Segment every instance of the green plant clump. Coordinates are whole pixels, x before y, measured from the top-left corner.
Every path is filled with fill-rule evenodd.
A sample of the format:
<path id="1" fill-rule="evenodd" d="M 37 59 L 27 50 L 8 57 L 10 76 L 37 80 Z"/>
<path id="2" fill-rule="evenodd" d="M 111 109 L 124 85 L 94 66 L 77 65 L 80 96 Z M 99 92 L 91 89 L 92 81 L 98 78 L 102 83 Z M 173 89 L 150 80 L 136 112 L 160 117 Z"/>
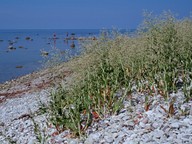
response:
<path id="1" fill-rule="evenodd" d="M 57 90 L 52 92 L 52 101 L 50 109 L 51 109 L 53 123 L 57 126 L 62 126 L 63 129 L 70 129 L 78 136 L 82 136 L 87 128 L 88 128 L 95 119 L 102 119 L 109 115 L 118 113 L 123 106 L 124 99 L 134 91 L 135 91 L 147 94 L 148 96 L 160 94 L 167 100 L 171 93 L 183 90 L 186 98 L 186 102 L 192 98 L 191 82 L 192 76 L 192 20 L 188 18 L 181 20 L 175 19 L 173 15 L 168 12 L 158 17 L 152 16 L 148 13 L 143 25 L 140 28 L 136 36 L 132 37 L 126 34 L 120 34 L 114 30 L 112 33 L 102 33 L 99 40 L 83 44 L 85 49 L 83 54 L 69 63 L 72 69 L 77 73 L 77 77 L 73 85 L 70 89 L 66 89 L 61 85 Z M 148 98 L 146 96 L 146 104 Z"/>

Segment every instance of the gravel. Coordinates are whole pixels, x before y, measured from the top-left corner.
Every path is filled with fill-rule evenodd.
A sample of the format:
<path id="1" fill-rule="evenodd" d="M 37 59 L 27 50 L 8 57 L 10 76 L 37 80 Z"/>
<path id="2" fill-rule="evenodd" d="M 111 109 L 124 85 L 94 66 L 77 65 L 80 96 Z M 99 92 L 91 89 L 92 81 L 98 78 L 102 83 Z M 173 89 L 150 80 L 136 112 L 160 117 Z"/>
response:
<path id="1" fill-rule="evenodd" d="M 132 144 L 139 143 L 143 144 L 148 143 L 153 144 L 160 143 L 169 144 L 167 143 L 192 144 L 192 115 L 191 111 L 192 103 L 192 99 L 188 102 L 184 102 L 185 98 L 182 92 L 173 95 L 176 99 L 174 106 L 175 113 L 171 117 L 168 112 L 169 108 L 169 101 L 164 101 L 160 95 L 149 97 L 151 104 L 149 110 L 145 112 L 144 103 L 145 95 L 138 93 L 133 93 L 131 101 L 128 97 L 124 102 L 124 108 L 116 115 L 109 116 L 92 124 L 87 131 L 87 136 L 83 139 L 71 138 L 69 129 L 59 133 L 58 133 L 56 128 L 48 121 L 49 115 L 48 113 L 42 113 L 40 109 L 42 104 L 47 105 L 49 102 L 49 92 L 44 90 L 40 92 L 36 92 L 29 94 L 29 93 L 17 98 L 7 99 L 2 103 L 0 105 L 0 144 L 7 144 L 15 142 L 17 144 L 36 144 L 40 143 L 53 144 L 76 144 L 80 143 L 91 144 L 111 143 L 116 144 L 122 143 L 123 144 Z M 138 101 L 133 105 L 132 100 Z"/>
<path id="2" fill-rule="evenodd" d="M 166 101 L 162 101 L 159 96 L 149 98 L 154 101 L 149 110 L 141 113 L 138 111 L 143 111 L 144 108 L 142 96 L 142 95 L 136 94 L 131 98 L 137 98 L 139 102 L 136 106 L 132 106 L 127 99 L 125 107 L 126 111 L 124 111 L 118 115 L 107 118 L 108 121 L 110 121 L 109 126 L 105 128 L 98 122 L 98 127 L 100 127 L 100 130 L 93 133 L 87 136 L 85 143 L 114 143 L 114 144 L 118 143 L 129 144 L 134 143 L 132 144 L 139 143 L 149 143 L 153 144 L 160 143 L 181 143 L 192 144 L 192 116 L 189 110 L 185 112 L 188 114 L 183 114 L 180 112 L 182 107 L 186 107 L 184 108 L 190 110 L 192 105 L 192 101 L 187 102 L 189 103 L 184 103 L 184 96 L 182 92 L 178 92 L 178 93 L 174 95 L 177 99 L 175 103 L 175 114 L 170 117 L 168 112 L 164 112 L 163 108 L 168 109 L 168 104 Z M 93 139 L 99 132 L 100 142 Z M 129 112 L 130 107 L 135 112 Z"/>

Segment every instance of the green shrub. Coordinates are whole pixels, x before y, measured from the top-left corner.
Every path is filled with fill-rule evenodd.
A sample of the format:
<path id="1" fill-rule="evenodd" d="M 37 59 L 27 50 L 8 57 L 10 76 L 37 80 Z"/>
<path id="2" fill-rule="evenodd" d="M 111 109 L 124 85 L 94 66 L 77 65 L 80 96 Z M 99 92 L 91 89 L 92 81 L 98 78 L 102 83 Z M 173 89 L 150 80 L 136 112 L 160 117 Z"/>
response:
<path id="1" fill-rule="evenodd" d="M 145 103 L 148 104 L 148 96 L 152 95 L 161 94 L 168 101 L 170 93 L 179 91 L 177 89 L 182 89 L 186 97 L 186 102 L 192 98 L 192 91 L 190 87 L 191 83 L 192 73 L 191 69 L 192 67 L 192 23 L 191 19 L 177 20 L 170 13 L 166 13 L 158 17 L 149 15 L 147 15 L 145 22 L 135 37 L 129 37 L 129 35 L 122 35 L 117 32 L 111 33 L 102 33 L 100 38 L 96 41 L 82 44 L 84 51 L 81 56 L 74 59 L 67 63 L 76 74 L 77 76 L 72 87 L 67 90 L 62 86 L 56 91 L 52 93 L 51 111 L 54 124 L 73 131 L 75 135 L 81 136 L 92 122 L 94 118 L 102 119 L 109 115 L 117 113 L 122 108 L 124 99 L 126 98 L 128 94 L 131 94 L 134 86 L 137 92 L 141 92 L 146 94 Z M 119 92 L 121 96 L 118 95 Z"/>

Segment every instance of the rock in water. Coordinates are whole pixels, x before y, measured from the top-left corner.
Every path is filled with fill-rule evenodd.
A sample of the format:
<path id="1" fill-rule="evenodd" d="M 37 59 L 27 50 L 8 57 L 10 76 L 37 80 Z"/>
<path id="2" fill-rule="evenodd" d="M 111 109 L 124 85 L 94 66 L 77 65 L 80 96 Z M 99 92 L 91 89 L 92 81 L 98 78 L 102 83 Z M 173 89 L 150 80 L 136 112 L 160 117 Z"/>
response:
<path id="1" fill-rule="evenodd" d="M 23 68 L 23 66 L 19 65 L 20 66 L 16 66 L 16 68 Z"/>
<path id="2" fill-rule="evenodd" d="M 29 37 L 24 38 L 27 40 L 28 40 L 32 39 Z"/>
<path id="3" fill-rule="evenodd" d="M 75 45 L 73 41 L 72 44 L 70 46 L 71 48 L 75 48 Z"/>

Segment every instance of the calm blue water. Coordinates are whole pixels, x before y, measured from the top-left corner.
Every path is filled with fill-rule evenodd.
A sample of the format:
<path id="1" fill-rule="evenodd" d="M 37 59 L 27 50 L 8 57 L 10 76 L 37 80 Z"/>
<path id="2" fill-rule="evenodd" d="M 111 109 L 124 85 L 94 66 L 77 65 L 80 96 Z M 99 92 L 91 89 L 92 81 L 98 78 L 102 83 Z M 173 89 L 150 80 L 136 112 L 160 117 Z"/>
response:
<path id="1" fill-rule="evenodd" d="M 66 36 L 67 32 L 69 38 L 73 32 L 74 33 L 74 37 L 79 37 L 98 36 L 100 30 L 96 29 L 74 29 L 58 30 L 60 29 L 54 30 L 25 30 L 21 29 L 23 30 L 0 30 L 0 83 L 2 83 L 6 81 L 32 72 L 37 70 L 41 68 L 43 58 L 40 51 L 42 50 L 47 51 L 52 51 L 54 47 L 58 48 L 62 51 L 67 51 L 72 55 L 78 53 L 79 51 L 78 41 L 74 41 L 76 47 L 72 49 L 70 46 L 72 42 L 71 40 L 67 41 L 64 41 L 64 39 L 67 35 Z M 56 34 L 57 39 L 53 41 L 54 34 Z M 26 41 L 26 37 L 30 37 L 30 39 Z M 18 66 L 22 66 L 22 68 L 15 68 Z M 13 49 L 7 48 L 11 46 L 13 47 Z"/>
<path id="2" fill-rule="evenodd" d="M 41 54 L 41 50 L 47 51 L 48 52 L 52 51 L 55 47 L 60 50 L 63 51 L 67 51 L 69 55 L 75 56 L 73 55 L 79 54 L 80 50 L 80 48 L 77 40 L 71 41 L 73 40 L 65 41 L 63 40 L 67 37 L 67 33 L 68 33 L 68 37 L 71 37 L 75 33 L 74 37 L 91 37 L 95 36 L 96 37 L 100 34 L 101 30 L 97 29 L 56 29 L 52 30 L 32 29 L 20 29 L 22 30 L 16 29 L 18 30 L 0 30 L 0 83 L 2 83 L 6 81 L 32 72 L 41 69 L 42 65 L 43 58 Z M 130 33 L 134 33 L 135 30 L 122 30 L 121 33 L 125 33 L 126 32 Z M 71 48 L 70 45 L 74 42 L 76 46 L 75 48 Z M 56 38 L 54 41 L 54 34 L 56 34 Z M 28 40 L 26 40 L 26 36 L 27 37 L 31 38 Z M 14 48 L 10 50 L 10 46 Z M 17 67 L 19 66 L 20 68 Z"/>

